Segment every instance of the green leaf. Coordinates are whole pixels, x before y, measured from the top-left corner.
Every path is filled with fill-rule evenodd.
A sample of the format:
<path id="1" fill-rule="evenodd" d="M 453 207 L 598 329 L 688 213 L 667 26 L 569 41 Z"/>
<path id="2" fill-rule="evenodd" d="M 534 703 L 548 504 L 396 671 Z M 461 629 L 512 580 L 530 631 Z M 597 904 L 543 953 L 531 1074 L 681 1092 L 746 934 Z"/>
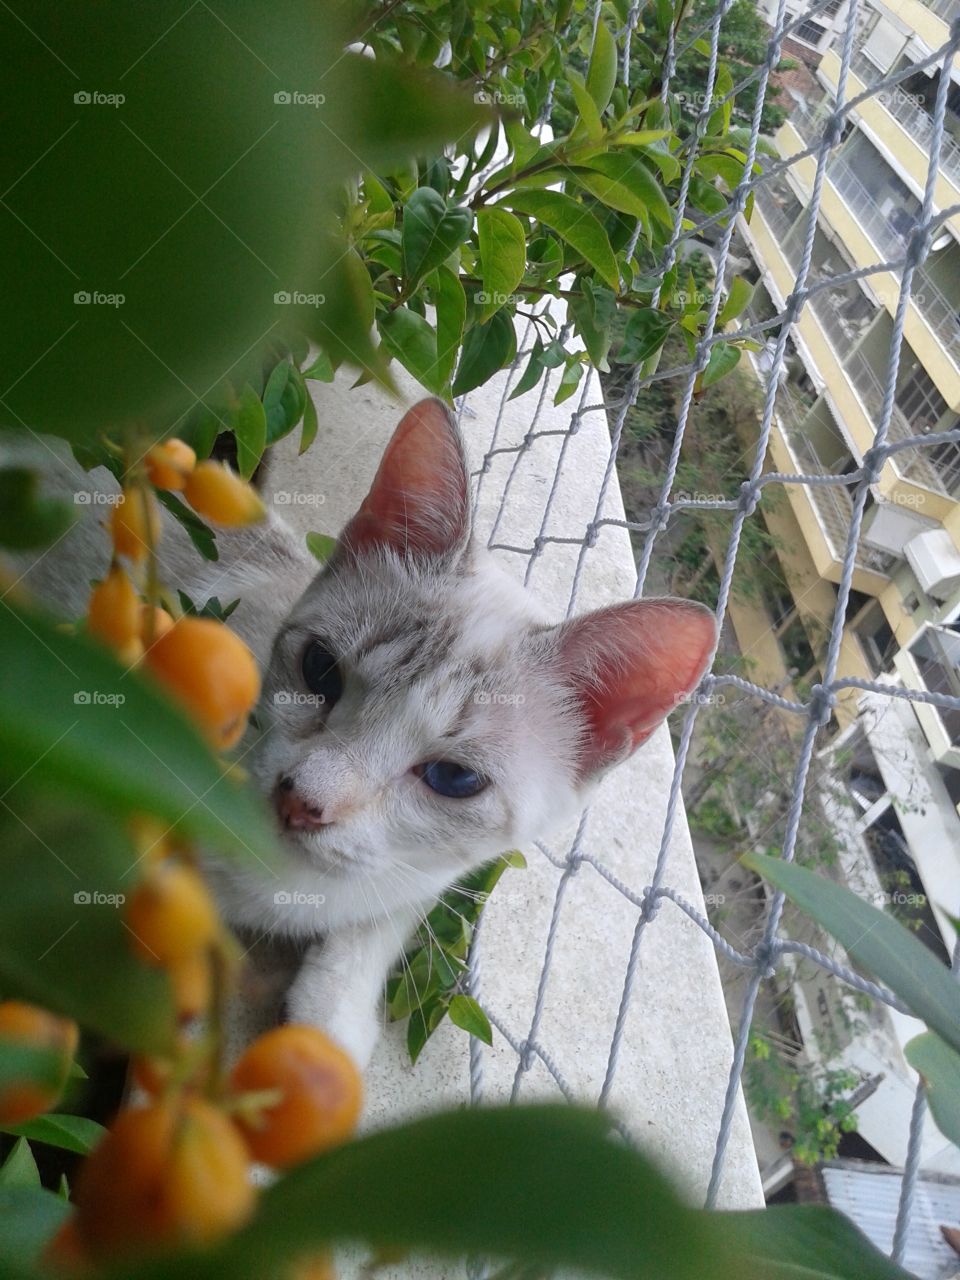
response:
<path id="1" fill-rule="evenodd" d="M 632 206 L 621 211 L 640 215 L 639 210 L 646 210 L 668 230 L 672 230 L 674 215 L 661 186 L 654 175 L 635 155 L 614 153 L 599 155 L 584 161 L 578 167 L 594 171 L 607 179 L 608 202 L 615 208 L 619 208 L 629 199 Z"/>
<path id="2" fill-rule="evenodd" d="M 3 1228 L 0 1232 L 0 1265 L 3 1269 L 4 1280 L 18 1280 L 28 1274 L 24 1269 L 36 1265 L 45 1247 L 61 1226 L 73 1212 L 72 1206 L 59 1196 L 37 1186 L 0 1186 L 0 1220 Z"/>
<path id="3" fill-rule="evenodd" d="M 269 445 L 275 444 L 293 430 L 303 413 L 306 396 L 299 370 L 287 360 L 281 360 L 272 370 L 263 393 L 262 406 L 265 417 L 265 442 Z"/>
<path id="4" fill-rule="evenodd" d="M 586 80 L 586 87 L 596 105 L 598 112 L 602 113 L 610 101 L 616 83 L 618 58 L 616 41 L 602 18 L 597 25 L 595 41 L 588 68 Z"/>
<path id="5" fill-rule="evenodd" d="M 123 903 L 138 883 L 137 853 L 114 817 L 69 803 L 66 797 L 30 789 L 23 783 L 8 790 L 4 808 L 0 812 L 0 869 L 6 882 L 17 884 L 17 893 L 0 896 L 0 989 L 10 996 L 36 1003 L 93 1028 L 116 1044 L 142 1052 L 167 1053 L 175 1038 L 176 1020 L 169 980 L 162 970 L 148 965 L 135 953 L 123 917 Z"/>
<path id="6" fill-rule="evenodd" d="M 712 345 L 707 366 L 699 377 L 697 390 L 703 390 L 716 383 L 733 371 L 739 362 L 742 353 L 740 349 L 725 342 L 717 342 Z"/>
<path id="7" fill-rule="evenodd" d="M 933 1032 L 926 1032 L 912 1039 L 904 1048 L 905 1057 L 923 1079 L 928 1103 L 938 1128 L 955 1146 L 960 1146 L 960 1055 Z"/>
<path id="8" fill-rule="evenodd" d="M 435 274 L 434 295 L 436 315 L 436 380 L 445 390 L 449 386 L 462 340 L 466 314 L 466 297 L 459 275 L 445 266 L 440 266 Z"/>
<path id="9" fill-rule="evenodd" d="M 523 191 L 511 193 L 503 202 L 515 211 L 532 217 L 554 230 L 586 260 L 615 292 L 619 291 L 619 272 L 616 260 L 605 230 L 593 213 L 568 195 L 553 191 Z"/>
<path id="10" fill-rule="evenodd" d="M 245 481 L 250 479 L 261 459 L 267 442 L 267 416 L 263 402 L 250 384 L 246 383 L 240 392 L 234 430 L 237 448 L 238 472 Z"/>
<path id="11" fill-rule="evenodd" d="M 77 8 L 57 17 L 37 14 L 31 30 L 17 23 L 10 36 L 11 92 L 23 106 L 22 140 L 9 148 L 10 173 L 21 176 L 37 157 L 25 138 L 54 140 L 65 130 L 63 63 L 37 61 L 38 48 L 70 49 L 70 65 L 92 72 L 103 63 L 103 30 L 110 29 L 110 66 L 138 69 L 139 88 L 120 111 L 94 128 L 71 103 L 71 217 L 65 220 L 63 172 L 39 166 L 19 189 L 18 221 L 8 220 L 17 248 L 9 256 L 9 293 L 23 303 L 3 316 L 6 365 L 19 380 L 6 397 L 5 424 L 16 423 L 15 414 L 39 431 L 61 431 L 76 438 L 136 420 L 160 431 L 194 404 L 192 389 L 209 387 L 279 321 L 275 290 L 323 288 L 328 308 L 334 305 L 334 273 L 323 274 L 337 257 L 318 243 L 317 227 L 345 182 L 367 170 L 387 174 L 413 156 L 434 154 L 492 117 L 450 74 L 404 64 L 385 52 L 372 59 L 346 49 L 358 33 L 351 5 L 291 0 L 279 18 L 266 7 L 233 14 L 230 30 L 214 21 L 207 42 L 167 3 L 151 14 L 108 0 L 102 29 Z M 122 290 L 122 305 L 76 305 L 74 292 Z M 274 95 L 289 89 L 322 94 L 322 104 L 311 108 Z M 326 322 L 364 362 L 368 356 L 336 319 Z M 183 182 L 203 197 L 204 209 L 191 212 Z M 56 341 L 57 373 L 39 356 Z M 47 230 L 58 223 L 55 252 Z"/>
<path id="12" fill-rule="evenodd" d="M 303 371 L 304 378 L 329 383 L 333 382 L 336 374 L 328 354 L 320 350 L 315 360 Z"/>
<path id="13" fill-rule="evenodd" d="M 50 1113 L 23 1124 L 12 1126 L 1 1126 L 4 1132 L 83 1155 L 89 1154 L 107 1132 L 102 1125 L 86 1117 Z"/>
<path id="14" fill-rule="evenodd" d="M 506 303 L 522 279 L 526 264 L 526 235 L 524 226 L 517 217 L 503 208 L 481 208 L 477 215 L 477 224 L 483 286 L 486 298 L 482 305 L 481 321 L 487 320 Z"/>
<path id="15" fill-rule="evenodd" d="M 578 128 L 574 134 L 585 135 L 591 142 L 598 142 L 602 139 L 604 130 L 602 120 L 596 104 L 583 79 L 573 68 L 566 68 L 565 75 L 570 86 L 579 115 L 582 131 Z"/>
<path id="16" fill-rule="evenodd" d="M 492 1030 L 487 1016 L 477 1001 L 472 997 L 459 993 L 450 1000 L 448 1015 L 451 1021 L 457 1026 L 488 1045 L 492 1045 Z"/>
<path id="17" fill-rule="evenodd" d="M 318 417 L 316 407 L 312 397 L 308 392 L 305 399 L 303 415 L 303 422 L 298 450 L 298 456 L 302 456 L 309 448 L 315 439 L 318 431 Z"/>
<path id="18" fill-rule="evenodd" d="M 493 375 L 512 360 L 516 353 L 516 335 L 512 317 L 507 311 L 501 310 L 494 315 L 488 323 L 474 325 L 466 335 L 452 391 L 454 396 L 460 396 L 488 381 Z"/>
<path id="19" fill-rule="evenodd" d="M 188 535 L 194 547 L 205 560 L 217 562 L 219 558 L 215 532 L 178 497 L 170 491 L 157 491 L 156 495 L 160 501 L 181 525 Z"/>
<path id="20" fill-rule="evenodd" d="M 921 1019 L 955 1049 L 960 1050 L 960 986 L 950 973 L 914 935 L 885 912 L 863 901 L 848 889 L 808 869 L 757 853 L 750 853 L 741 858 L 744 864 L 771 882 L 842 944 L 852 959 L 896 994 L 916 1017 Z"/>
<path id="21" fill-rule="evenodd" d="M 337 543 L 337 538 L 324 534 L 311 531 L 306 534 L 306 545 L 311 554 L 322 564 L 328 560 L 335 550 Z"/>
<path id="22" fill-rule="evenodd" d="M 30 771 L 30 782 L 116 818 L 142 811 L 168 820 L 180 833 L 209 843 L 219 850 L 248 854 L 255 862 L 269 863 L 276 845 L 261 799 L 226 776 L 190 719 L 145 675 L 122 668 L 105 648 L 85 636 L 65 636 L 50 619 L 7 604 L 0 612 L 0 758 L 13 776 Z"/>
<path id="23" fill-rule="evenodd" d="M 474 216 L 470 210 L 448 205 L 441 195 L 429 187 L 422 187 L 414 192 L 404 206 L 401 239 L 405 286 L 408 292 L 430 271 L 441 264 L 469 236 Z"/>
<path id="24" fill-rule="evenodd" d="M 813 1205 L 792 1205 L 738 1212 L 701 1214 L 709 1222 L 708 1229 L 722 1255 L 728 1250 L 738 1252 L 742 1259 L 742 1270 L 736 1271 L 732 1262 L 728 1269 L 709 1273 L 735 1280 L 745 1274 L 758 1280 L 916 1280 L 882 1253 L 843 1215 L 828 1207 Z"/>
<path id="25" fill-rule="evenodd" d="M 64 503 L 42 498 L 39 492 L 39 477 L 34 473 L 24 468 L 5 468 L 0 471 L 0 546 L 19 551 L 42 546 L 55 542 L 73 524 L 74 514 Z"/>
<path id="26" fill-rule="evenodd" d="M 655 308 L 640 308 L 632 311 L 626 325 L 621 346 L 615 357 L 616 362 L 626 364 L 640 364 L 661 349 L 674 322 L 667 314 Z"/>
<path id="27" fill-rule="evenodd" d="M 561 377 L 553 402 L 556 407 L 571 397 L 577 389 L 582 378 L 584 367 L 580 360 L 574 359 L 568 363 Z"/>
<path id="28" fill-rule="evenodd" d="M 0 1168 L 0 1189 L 15 1187 L 41 1188 L 41 1181 L 36 1162 L 26 1139 L 21 1137 L 16 1142 Z"/>
<path id="29" fill-rule="evenodd" d="M 742 277 L 737 276 L 732 280 L 729 292 L 717 317 L 716 330 L 722 329 L 725 324 L 737 318 L 748 306 L 754 294 L 755 286 Z"/>
<path id="30" fill-rule="evenodd" d="M 536 386 L 543 375 L 545 367 L 541 359 L 543 347 L 539 336 L 535 341 L 525 370 L 509 398 L 511 400 L 525 394 Z"/>
<path id="31" fill-rule="evenodd" d="M 688 1208 L 648 1159 L 610 1133 L 609 1121 L 597 1112 L 565 1106 L 466 1108 L 371 1134 L 294 1169 L 262 1194 L 258 1215 L 241 1233 L 189 1259 L 189 1280 L 257 1280 L 281 1271 L 285 1264 L 335 1240 L 362 1241 L 376 1248 L 427 1250 L 451 1258 L 470 1254 L 629 1280 L 761 1280 L 908 1280 L 907 1274 L 884 1258 L 849 1221 L 828 1207 L 802 1206 L 720 1214 Z M 136 1280 L 163 1280 L 179 1271 L 175 1259 L 139 1264 Z M 111 1280 L 134 1276 L 129 1268 L 111 1273 Z"/>
<path id="32" fill-rule="evenodd" d="M 334 236 L 321 240 L 329 246 L 326 251 L 334 259 L 323 277 L 325 304 L 312 308 L 303 319 L 304 326 L 334 365 L 348 364 L 393 391 L 393 384 L 386 371 L 386 362 L 371 340 L 376 306 L 373 287 L 369 272 L 355 249 L 346 247 Z"/>
<path id="33" fill-rule="evenodd" d="M 383 346 L 429 391 L 439 394 L 443 389 L 443 384 L 438 381 L 437 348 L 436 333 L 424 317 L 406 307 L 400 307 L 385 313 L 380 317 L 379 326 Z"/>

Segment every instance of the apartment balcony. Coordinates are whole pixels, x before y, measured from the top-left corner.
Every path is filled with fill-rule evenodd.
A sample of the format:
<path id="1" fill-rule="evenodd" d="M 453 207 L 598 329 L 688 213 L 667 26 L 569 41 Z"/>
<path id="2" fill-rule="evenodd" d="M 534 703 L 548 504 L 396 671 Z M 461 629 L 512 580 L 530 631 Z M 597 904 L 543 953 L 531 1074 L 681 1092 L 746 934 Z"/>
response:
<path id="1" fill-rule="evenodd" d="M 893 158 L 913 182 L 915 194 L 925 189 L 934 129 L 932 117 L 917 100 L 917 96 L 898 84 L 879 91 L 862 102 L 850 116 L 861 124 L 873 144 Z M 935 196 L 937 207 L 948 208 L 960 202 L 960 144 L 945 130 L 941 144 L 939 173 Z M 851 59 L 846 87 L 846 100 L 856 98 L 883 78 L 883 73 L 859 50 Z M 840 58 L 837 51 L 830 50 L 817 68 L 820 78 L 835 96 L 839 78 Z M 960 0 L 949 0 L 950 7 L 960 16 Z M 960 231 L 960 216 L 950 220 L 956 231 Z"/>
<path id="2" fill-rule="evenodd" d="M 853 350 L 865 327 L 862 308 L 850 302 L 850 290 L 821 290 L 810 298 L 792 332 L 814 381 L 829 393 L 832 410 L 854 453 L 860 456 L 873 446 L 883 398 L 881 379 L 864 357 Z M 755 215 L 750 226 L 741 221 L 742 231 L 764 269 L 765 279 L 779 308 L 792 287 L 804 227 L 797 214 L 799 206 L 784 189 L 775 188 L 758 190 Z M 934 519 L 947 519 L 956 505 L 927 450 L 920 448 L 895 454 L 885 469 L 879 486 L 885 495 L 896 493 L 913 504 L 922 498 L 922 509 Z M 889 424 L 888 439 L 892 444 L 920 434 L 895 404 Z M 815 263 L 811 278 L 817 279 Z"/>
<path id="3" fill-rule="evenodd" d="M 819 570 L 824 577 L 837 582 L 848 541 L 854 503 L 848 488 L 843 485 L 791 485 L 785 487 Z M 776 439 L 772 443 L 773 458 L 778 469 L 797 474 L 821 477 L 837 474 L 822 461 L 804 428 L 809 406 L 799 399 L 787 383 L 778 388 L 776 408 L 784 450 Z M 857 589 L 873 595 L 882 590 L 896 562 L 895 557 L 862 544 L 857 546 L 855 578 Z M 816 526 L 815 532 L 810 526 L 811 514 Z"/>
<path id="4" fill-rule="evenodd" d="M 828 163 L 819 212 L 842 242 L 857 268 L 870 268 L 883 261 L 901 261 L 910 232 L 915 224 L 908 210 L 894 203 L 889 209 L 883 209 L 864 181 L 864 174 L 856 172 L 843 154 Z M 960 406 L 960 323 L 957 318 L 958 307 L 952 307 L 940 286 L 933 281 L 929 266 L 924 278 L 930 287 L 921 291 L 919 280 L 908 307 L 904 332 L 910 346 L 923 355 L 926 370 L 949 405 Z M 820 137 L 823 117 L 817 112 L 796 112 L 779 136 L 781 148 L 787 156 L 805 148 L 807 139 Z M 900 291 L 900 271 L 874 271 L 868 278 L 868 286 L 891 316 L 895 315 Z M 815 168 L 812 157 L 795 163 L 791 171 L 806 196 L 812 189 Z"/>
<path id="5" fill-rule="evenodd" d="M 860 351 L 853 351 L 844 362 L 845 368 L 861 400 L 874 421 L 879 420 L 883 400 L 884 388 L 877 374 Z M 893 464 L 900 478 L 940 494 L 947 495 L 947 490 L 926 449 L 922 447 L 903 451 L 894 456 Z M 888 425 L 887 442 L 892 443 L 901 442 L 918 434 L 898 406 L 894 403 Z"/>
<path id="6" fill-rule="evenodd" d="M 960 698 L 960 632 L 948 626 L 930 625 L 922 630 L 909 648 L 901 651 L 894 661 L 906 687 L 916 691 L 942 694 Z M 913 708 L 938 763 L 960 768 L 960 710 L 915 702 Z"/>

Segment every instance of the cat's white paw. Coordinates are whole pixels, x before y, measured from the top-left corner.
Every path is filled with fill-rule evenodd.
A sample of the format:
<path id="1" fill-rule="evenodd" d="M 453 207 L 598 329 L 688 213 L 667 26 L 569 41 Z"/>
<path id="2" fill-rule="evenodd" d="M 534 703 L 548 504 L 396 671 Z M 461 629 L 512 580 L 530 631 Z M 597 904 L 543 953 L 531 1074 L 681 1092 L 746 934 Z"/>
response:
<path id="1" fill-rule="evenodd" d="M 315 1026 L 325 1033 L 349 1054 L 359 1069 L 366 1069 L 379 1036 L 379 1025 L 375 1012 L 367 1008 L 346 1005 L 322 978 L 307 970 L 298 977 L 289 990 L 285 1003 L 285 1021 Z"/>

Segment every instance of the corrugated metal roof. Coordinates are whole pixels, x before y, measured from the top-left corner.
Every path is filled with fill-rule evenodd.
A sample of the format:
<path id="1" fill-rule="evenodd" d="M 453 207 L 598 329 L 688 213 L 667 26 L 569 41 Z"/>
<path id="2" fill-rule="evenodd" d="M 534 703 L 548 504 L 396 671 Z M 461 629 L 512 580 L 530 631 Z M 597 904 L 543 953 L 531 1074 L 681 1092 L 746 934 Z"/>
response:
<path id="1" fill-rule="evenodd" d="M 822 1174 L 830 1204 L 850 1218 L 881 1252 L 889 1253 L 892 1244 L 902 1179 L 901 1171 L 879 1165 L 846 1161 L 841 1163 L 823 1165 Z M 921 1176 L 915 1195 L 903 1266 L 921 1280 L 949 1280 L 960 1275 L 960 1258 L 944 1240 L 940 1231 L 940 1225 L 960 1228 L 960 1182 Z"/>

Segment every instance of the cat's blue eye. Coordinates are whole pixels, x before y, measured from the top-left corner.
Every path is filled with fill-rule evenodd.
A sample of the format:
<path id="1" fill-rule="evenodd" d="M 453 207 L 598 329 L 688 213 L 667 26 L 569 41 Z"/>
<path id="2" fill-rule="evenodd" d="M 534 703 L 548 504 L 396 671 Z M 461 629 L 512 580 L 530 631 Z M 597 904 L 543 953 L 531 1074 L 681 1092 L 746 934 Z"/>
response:
<path id="1" fill-rule="evenodd" d="M 301 666 L 304 681 L 311 693 L 326 707 L 331 706 L 339 700 L 343 691 L 343 679 L 335 658 L 329 651 L 323 641 L 315 640 L 309 644 L 304 653 Z"/>
<path id="2" fill-rule="evenodd" d="M 487 780 L 474 770 L 453 762 L 440 760 L 419 765 L 416 771 L 423 781 L 436 793 L 451 798 L 468 798 L 476 795 L 487 786 Z"/>

